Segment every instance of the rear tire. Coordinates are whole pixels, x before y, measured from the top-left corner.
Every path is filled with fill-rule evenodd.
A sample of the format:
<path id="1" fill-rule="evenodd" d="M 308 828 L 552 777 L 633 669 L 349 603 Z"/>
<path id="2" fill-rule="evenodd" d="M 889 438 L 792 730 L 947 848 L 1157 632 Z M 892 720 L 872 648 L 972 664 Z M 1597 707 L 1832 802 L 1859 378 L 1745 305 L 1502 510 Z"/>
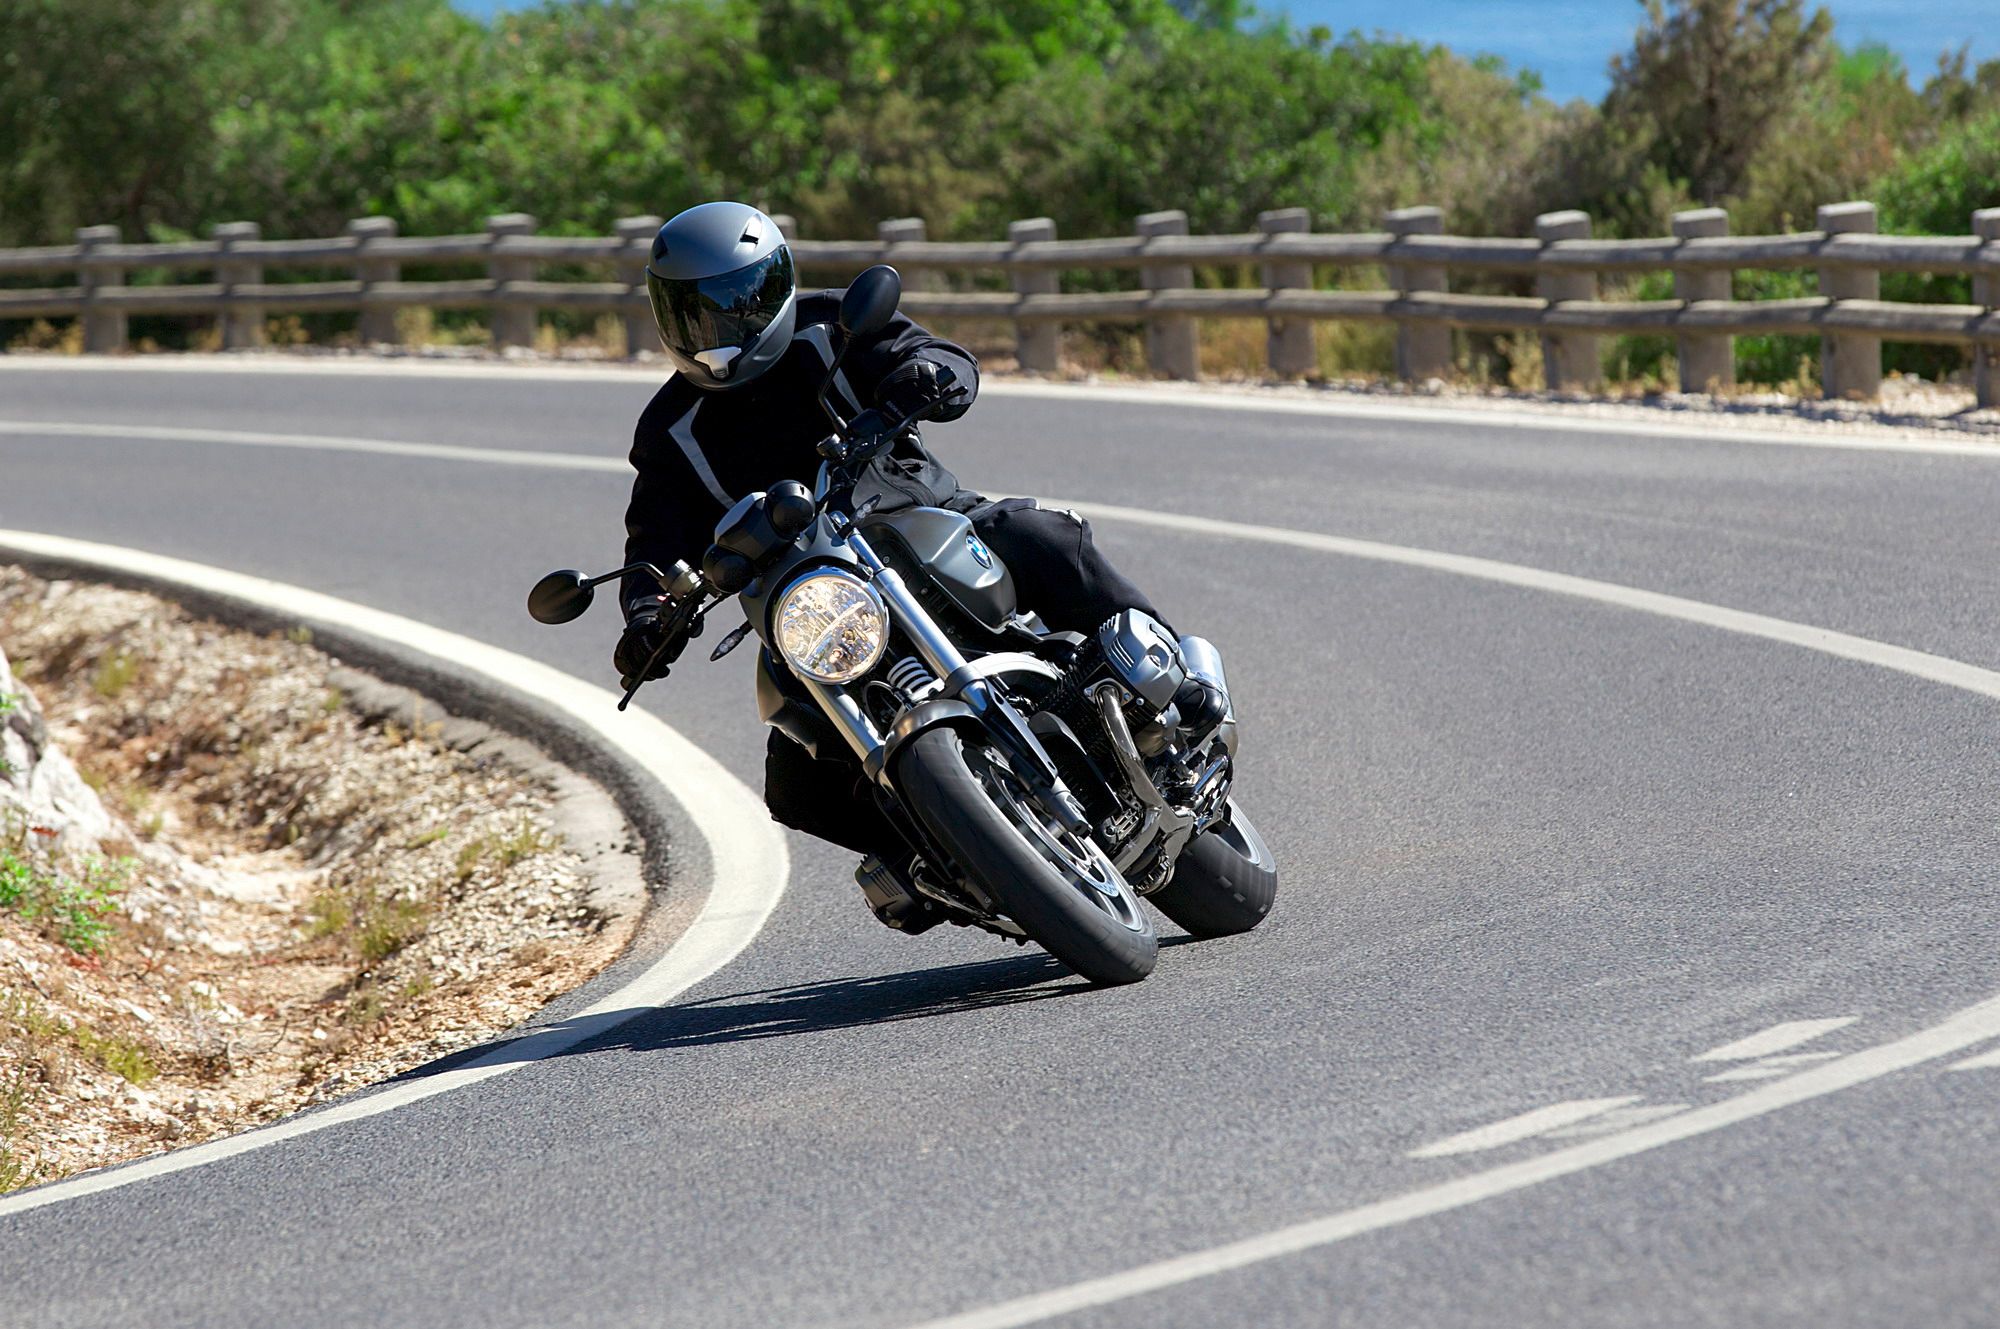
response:
<path id="1" fill-rule="evenodd" d="M 1023 800 L 1010 797 L 1012 773 L 991 750 L 969 749 L 958 733 L 942 726 L 917 735 L 897 757 L 897 783 L 907 809 L 952 858 L 954 866 L 975 880 L 1032 939 L 1067 967 L 1096 985 L 1115 985 L 1139 981 L 1153 971 L 1158 939 L 1148 916 L 1115 867 L 1092 842 L 1044 826 L 1040 835 L 1014 818 L 1037 815 Z M 1060 866 L 1066 860 L 1082 866 Z"/>
<path id="2" fill-rule="evenodd" d="M 1274 858 L 1251 822 L 1232 802 L 1228 821 L 1200 835 L 1183 850 L 1169 885 L 1145 897 L 1172 921 L 1196 938 L 1211 938 L 1248 932 L 1267 916 L 1274 903 L 1278 876 Z"/>

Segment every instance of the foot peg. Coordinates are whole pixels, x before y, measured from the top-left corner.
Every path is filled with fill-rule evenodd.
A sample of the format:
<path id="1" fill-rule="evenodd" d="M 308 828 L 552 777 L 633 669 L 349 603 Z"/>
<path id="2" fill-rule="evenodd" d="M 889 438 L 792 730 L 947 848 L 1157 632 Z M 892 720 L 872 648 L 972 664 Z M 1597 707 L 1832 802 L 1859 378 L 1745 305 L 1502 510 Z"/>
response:
<path id="1" fill-rule="evenodd" d="M 877 855 L 871 854 L 863 858 L 856 870 L 856 879 L 872 912 L 884 925 L 909 934 L 921 933 L 943 920 L 943 911 L 908 884 L 918 862 L 914 856 L 907 857 L 900 868 L 890 865 Z"/>

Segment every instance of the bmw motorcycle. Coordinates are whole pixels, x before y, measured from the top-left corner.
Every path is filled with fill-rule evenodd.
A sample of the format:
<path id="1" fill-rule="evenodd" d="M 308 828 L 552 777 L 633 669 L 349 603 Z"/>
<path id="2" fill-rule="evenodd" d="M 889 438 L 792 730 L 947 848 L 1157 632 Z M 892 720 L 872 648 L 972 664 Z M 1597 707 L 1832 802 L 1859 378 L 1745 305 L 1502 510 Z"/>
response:
<path id="1" fill-rule="evenodd" d="M 721 520 L 700 568 L 638 564 L 589 578 L 572 569 L 549 573 L 529 593 L 529 612 L 542 623 L 567 623 L 588 609 L 594 586 L 636 571 L 652 577 L 667 595 L 666 641 L 684 638 L 720 602 L 736 597 L 747 621 L 713 650 L 718 660 L 753 632 L 762 643 L 756 690 L 761 717 L 821 759 L 851 754 L 871 781 L 878 802 L 918 855 L 899 867 L 869 856 L 856 875 L 877 919 L 908 934 L 947 922 L 1037 944 L 1094 984 L 1133 983 L 1153 970 L 1158 940 L 1141 898 L 1198 938 L 1240 933 L 1258 925 L 1273 905 L 1278 875 L 1270 851 L 1231 794 L 1238 731 L 1218 652 L 1202 638 L 1177 638 L 1151 615 L 1126 610 L 1089 635 L 1053 631 L 1017 607 L 1011 574 L 960 513 L 925 506 L 878 511 L 876 499 L 853 503 L 856 480 L 914 422 L 871 410 L 846 417 L 829 392 L 848 346 L 886 326 L 902 293 L 895 269 L 878 265 L 849 286 L 839 309 L 842 344 L 818 397 L 834 428 L 818 449 L 824 460 L 813 488 L 791 480 L 742 498 Z M 942 401 L 961 393 L 948 369 L 938 376 Z M 652 671 L 650 664 L 624 694 L 621 710 Z"/>

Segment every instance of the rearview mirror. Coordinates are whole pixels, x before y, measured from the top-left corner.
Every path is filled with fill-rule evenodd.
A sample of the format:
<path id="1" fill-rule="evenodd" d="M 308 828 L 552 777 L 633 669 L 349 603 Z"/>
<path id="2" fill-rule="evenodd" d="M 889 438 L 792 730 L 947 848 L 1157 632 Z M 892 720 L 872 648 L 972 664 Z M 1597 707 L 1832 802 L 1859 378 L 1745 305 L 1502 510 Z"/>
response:
<path id="1" fill-rule="evenodd" d="M 573 621 L 590 607 L 594 597 L 594 590 L 579 571 L 566 569 L 549 573 L 538 581 L 529 593 L 528 606 L 531 616 L 539 622 L 553 625 Z"/>
<path id="2" fill-rule="evenodd" d="M 843 294 L 839 309 L 839 322 L 842 329 L 850 338 L 869 336 L 881 331 L 896 312 L 900 299 L 901 287 L 900 276 L 894 268 L 887 265 L 875 265 L 857 276 Z"/>

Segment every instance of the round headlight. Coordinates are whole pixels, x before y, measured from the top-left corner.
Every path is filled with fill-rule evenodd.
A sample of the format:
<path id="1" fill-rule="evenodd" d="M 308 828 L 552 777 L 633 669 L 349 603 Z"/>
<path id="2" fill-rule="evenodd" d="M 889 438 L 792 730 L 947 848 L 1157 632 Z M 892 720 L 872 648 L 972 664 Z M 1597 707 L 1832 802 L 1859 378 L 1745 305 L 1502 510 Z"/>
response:
<path id="1" fill-rule="evenodd" d="M 845 572 L 827 571 L 809 575 L 790 586 L 778 603 L 775 622 L 777 642 L 787 662 L 800 673 L 823 683 L 844 684 L 867 673 L 880 659 L 888 641 L 888 615 L 872 588 Z"/>

